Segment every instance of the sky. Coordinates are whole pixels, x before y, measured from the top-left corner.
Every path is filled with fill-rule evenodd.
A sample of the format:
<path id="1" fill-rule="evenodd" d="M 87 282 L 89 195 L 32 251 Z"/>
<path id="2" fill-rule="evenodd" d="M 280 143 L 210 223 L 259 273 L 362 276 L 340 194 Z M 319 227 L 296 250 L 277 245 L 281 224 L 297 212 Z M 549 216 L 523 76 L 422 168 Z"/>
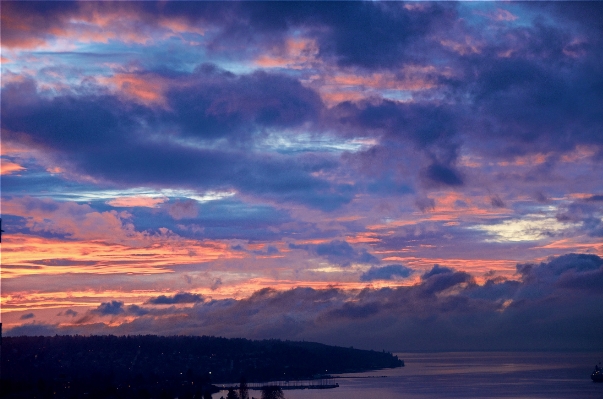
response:
<path id="1" fill-rule="evenodd" d="M 75 2 L 1 2 L 1 107 L 2 321 L 6 335 L 101 334 L 184 334 L 304 340 L 379 350 L 564 349 L 603 349 L 603 4 L 596 2 Z"/>

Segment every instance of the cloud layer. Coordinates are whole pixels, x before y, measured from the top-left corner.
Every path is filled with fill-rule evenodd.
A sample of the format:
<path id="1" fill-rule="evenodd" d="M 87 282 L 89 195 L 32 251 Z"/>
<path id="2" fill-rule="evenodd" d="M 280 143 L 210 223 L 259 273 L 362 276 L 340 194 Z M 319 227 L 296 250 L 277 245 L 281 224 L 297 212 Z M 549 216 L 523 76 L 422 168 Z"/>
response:
<path id="1" fill-rule="evenodd" d="M 284 2 L 25 2 L 3 1 L 1 85 L 3 264 L 3 321 L 12 332 L 210 333 L 259 337 L 284 336 L 299 330 L 300 337 L 369 346 L 381 338 L 393 348 L 480 347 L 586 348 L 594 342 L 581 327 L 600 319 L 600 312 L 587 301 L 599 295 L 603 226 L 603 131 L 602 7 L 600 3 L 520 3 Z M 374 338 L 353 331 L 377 331 Z"/>

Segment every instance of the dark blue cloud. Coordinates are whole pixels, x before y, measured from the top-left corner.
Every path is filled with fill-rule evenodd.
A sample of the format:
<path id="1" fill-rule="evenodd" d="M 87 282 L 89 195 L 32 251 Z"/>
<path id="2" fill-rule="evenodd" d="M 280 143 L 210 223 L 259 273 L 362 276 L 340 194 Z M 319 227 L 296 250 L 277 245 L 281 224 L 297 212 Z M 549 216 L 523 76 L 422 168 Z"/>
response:
<path id="1" fill-rule="evenodd" d="M 343 304 L 340 308 L 333 310 L 324 317 L 328 318 L 331 317 L 341 319 L 365 319 L 368 317 L 374 316 L 380 312 L 382 308 L 379 303 L 375 303 L 357 304 L 348 302 Z"/>
<path id="2" fill-rule="evenodd" d="M 202 148 L 174 142 L 171 129 L 162 132 L 161 127 L 171 123 L 179 123 L 184 135 L 197 134 L 204 135 L 201 124 L 193 129 L 187 117 L 181 115 L 172 120 L 170 115 L 139 106 L 123 103 L 115 97 L 101 95 L 61 96 L 48 99 L 39 96 L 30 82 L 7 86 L 2 91 L 3 102 L 9 105 L 2 108 L 2 126 L 13 141 L 29 140 L 31 144 L 46 151 L 60 166 L 120 185 L 157 186 L 215 189 L 235 189 L 280 201 L 291 201 L 326 210 L 333 210 L 353 199 L 354 189 L 350 184 L 332 184 L 311 174 L 335 166 L 318 157 L 313 158 L 263 154 L 247 151 L 244 147 Z M 218 87 L 221 83 L 230 94 L 215 104 L 198 101 L 183 92 L 178 101 L 190 101 L 188 106 L 182 103 L 180 109 L 197 111 L 202 125 L 203 115 L 219 112 L 223 109 L 248 115 L 252 123 L 240 123 L 253 128 L 253 120 L 264 127 L 281 126 L 306 121 L 301 100 L 293 100 L 295 89 L 289 90 L 287 100 L 274 91 L 287 86 L 286 82 L 296 87 L 303 95 L 309 91 L 301 87 L 297 81 L 281 76 L 269 76 L 263 73 L 240 78 L 266 80 L 267 87 L 260 86 L 257 93 L 268 97 L 247 102 L 235 95 L 243 89 L 230 88 L 230 83 L 221 81 L 207 87 L 200 83 L 191 93 L 221 93 Z M 238 127 L 224 125 L 217 129 L 221 135 L 242 137 Z M 158 127 L 157 137 L 151 141 L 145 133 L 149 125 Z M 283 106 L 282 113 L 264 109 L 258 104 L 276 109 Z M 232 116 L 224 115 L 225 123 L 229 124 Z M 242 84 L 254 88 L 254 81 Z"/>
<path id="3" fill-rule="evenodd" d="M 513 299 L 521 286 L 521 282 L 517 281 L 509 280 L 498 281 L 494 280 L 487 280 L 482 286 L 478 285 L 473 285 L 469 287 L 466 293 L 469 297 L 490 300 L 504 300 Z"/>
<path id="4" fill-rule="evenodd" d="M 502 199 L 497 195 L 490 197 L 490 199 L 491 205 L 495 208 L 502 208 L 506 207 L 506 205 Z"/>
<path id="5" fill-rule="evenodd" d="M 158 27 L 164 18 L 175 18 L 186 21 L 192 25 L 211 27 L 213 32 L 208 38 L 208 48 L 213 55 L 225 52 L 225 48 L 242 48 L 239 52 L 244 54 L 254 48 L 261 47 L 273 48 L 284 45 L 284 34 L 291 31 L 305 30 L 315 38 L 319 46 L 319 56 L 327 60 L 333 60 L 342 66 L 360 66 L 366 68 L 379 68 L 400 67 L 402 59 L 421 59 L 422 53 L 416 49 L 418 43 L 438 31 L 450 28 L 458 16 L 454 4 L 432 3 L 410 10 L 403 3 L 341 2 L 231 2 L 227 4 L 210 2 L 140 2 L 110 3 L 103 2 L 93 4 L 96 11 L 103 14 L 112 13 L 125 15 L 136 14 L 140 25 L 150 28 Z M 27 20 L 32 29 L 24 30 L 19 25 L 3 24 L 3 35 L 11 46 L 27 39 L 49 37 L 78 13 L 89 13 L 90 9 L 77 2 L 54 3 L 34 6 L 11 1 L 4 12 L 12 16 L 8 20 Z"/>
<path id="6" fill-rule="evenodd" d="M 272 255 L 277 254 L 280 252 L 277 247 L 272 246 L 268 246 L 265 250 L 261 250 L 253 251 L 253 253 L 260 255 Z"/>
<path id="7" fill-rule="evenodd" d="M 415 205 L 423 212 L 425 212 L 430 211 L 435 209 L 435 200 L 431 198 L 425 197 L 421 198 L 417 198 L 415 201 Z"/>
<path id="8" fill-rule="evenodd" d="M 224 137 L 235 141 L 247 139 L 259 129 L 292 127 L 317 120 L 322 107 L 321 99 L 315 92 L 302 86 L 298 81 L 285 76 L 259 72 L 238 76 L 207 64 L 198 67 L 193 74 L 183 76 L 184 87 L 180 89 L 176 86 L 167 93 L 168 101 L 173 111 L 164 115 L 167 120 L 180 128 L 186 134 L 202 140 Z"/>
<path id="9" fill-rule="evenodd" d="M 357 103 L 345 102 L 339 104 L 332 110 L 334 121 L 349 129 L 360 129 L 383 135 L 389 140 L 405 140 L 413 142 L 420 148 L 427 148 L 435 143 L 450 144 L 450 139 L 454 138 L 458 131 L 456 126 L 458 116 L 452 107 L 425 102 L 407 103 L 402 103 L 389 100 L 382 100 L 377 102 L 373 101 L 362 101 Z M 443 162 L 450 161 L 455 154 L 448 154 L 440 160 Z"/>
<path id="10" fill-rule="evenodd" d="M 444 165 L 438 164 L 433 164 L 423 170 L 422 176 L 428 185 L 460 186 L 464 183 L 462 178 L 459 173 L 452 168 Z"/>
<path id="11" fill-rule="evenodd" d="M 294 249 L 302 249 L 315 254 L 328 260 L 332 263 L 344 266 L 349 266 L 352 262 L 365 263 L 379 263 L 379 259 L 368 252 L 364 249 L 357 250 L 350 245 L 347 241 L 338 240 L 334 240 L 327 243 L 315 245 L 310 245 L 306 244 L 302 245 L 298 245 L 291 243 L 289 244 L 289 248 Z"/>
<path id="12" fill-rule="evenodd" d="M 475 74 L 476 78 L 460 84 L 462 88 L 473 95 L 473 112 L 481 140 L 487 137 L 497 142 L 499 146 L 483 147 L 489 152 L 499 156 L 510 157 L 528 153 L 554 151 L 559 152 L 572 151 L 578 144 L 599 146 L 603 144 L 599 131 L 603 123 L 603 118 L 597 110 L 603 105 L 603 69 L 598 61 L 602 54 L 600 36 L 589 36 L 584 30 L 583 48 L 571 48 L 577 38 L 565 24 L 547 24 L 541 19 L 529 27 L 507 29 L 507 36 L 512 43 L 506 49 L 492 43 L 480 54 L 467 59 L 467 74 Z M 496 53 L 510 48 L 512 52 L 508 58 L 492 57 Z"/>
<path id="13" fill-rule="evenodd" d="M 598 202 L 602 202 L 603 200 L 603 195 L 593 195 L 585 199 L 587 201 Z"/>
<path id="14" fill-rule="evenodd" d="M 558 208 L 557 220 L 564 222 L 569 222 L 579 224 L 578 230 L 581 230 L 585 232 L 590 236 L 597 237 L 603 237 L 603 222 L 601 219 L 601 214 L 603 214 L 603 207 L 600 202 L 597 195 L 583 199 L 585 200 L 576 201 Z"/>
<path id="15" fill-rule="evenodd" d="M 397 264 L 387 265 L 387 266 L 378 267 L 372 266 L 368 271 L 363 273 L 360 277 L 360 281 L 388 280 L 391 280 L 397 278 L 406 278 L 410 276 L 413 272 L 413 270 L 409 268 L 402 265 Z"/>
<path id="16" fill-rule="evenodd" d="M 166 227 L 183 237 L 191 238 L 260 240 L 273 240 L 278 239 L 284 234 L 301 233 L 305 232 L 310 234 L 315 230 L 307 223 L 298 222 L 292 225 L 293 220 L 287 211 L 268 205 L 243 202 L 232 197 L 228 197 L 223 199 L 194 204 L 197 211 L 197 216 L 176 220 L 169 213 L 174 211 L 172 205 L 177 202 L 168 202 L 162 205 L 159 209 L 137 208 L 129 210 L 133 215 L 132 219 L 138 231 L 155 231 L 158 226 Z M 104 209 L 101 204 L 95 204 L 95 208 Z"/>
<path id="17" fill-rule="evenodd" d="M 124 302 L 114 300 L 110 302 L 104 302 L 95 309 L 90 312 L 93 313 L 98 314 L 102 316 L 109 315 L 113 315 L 113 316 L 121 314 L 125 312 L 124 307 Z"/>
<path id="18" fill-rule="evenodd" d="M 405 8 L 403 3 L 391 3 L 352 2 L 348 3 L 317 3 L 314 12 L 329 29 L 317 34 L 320 47 L 320 54 L 324 57 L 334 57 L 340 66 L 359 66 L 367 68 L 395 68 L 401 66 L 405 60 L 420 58 L 412 49 L 418 40 L 424 39 L 435 30 L 451 26 L 456 17 L 455 6 L 441 3 L 428 5 L 419 11 L 410 11 Z"/>
<path id="19" fill-rule="evenodd" d="M 437 275 L 444 274 L 454 273 L 454 270 L 450 268 L 441 266 L 437 264 L 435 264 L 430 270 L 426 272 L 421 276 L 423 280 L 426 280 L 433 276 Z"/>
<path id="20" fill-rule="evenodd" d="M 542 279 L 548 280 L 552 279 L 556 280 L 561 275 L 568 272 L 580 273 L 596 271 L 600 269 L 603 265 L 603 259 L 597 255 L 585 254 L 568 254 L 562 256 L 556 257 L 547 262 L 543 262 L 539 264 L 534 264 L 530 263 L 517 265 L 517 270 L 523 277 L 525 282 L 533 282 Z"/>
<path id="21" fill-rule="evenodd" d="M 172 296 L 168 296 L 162 295 L 148 300 L 147 303 L 157 305 L 169 305 L 174 304 L 193 303 L 197 303 L 205 301 L 202 295 L 184 292 L 176 294 Z"/>
<path id="22" fill-rule="evenodd" d="M 456 271 L 446 267 L 442 267 L 436 264 L 433 268 L 421 276 L 422 282 L 420 286 L 421 292 L 426 295 L 432 295 L 463 283 L 470 285 L 475 285 L 474 278 L 469 274 L 462 271 Z"/>
<path id="23" fill-rule="evenodd" d="M 392 169 L 392 163 L 398 162 L 400 156 L 407 156 L 408 145 L 412 146 L 425 156 L 423 161 L 417 156 L 419 178 L 427 186 L 461 186 L 465 183 L 461 172 L 457 170 L 456 163 L 458 157 L 459 141 L 461 136 L 458 125 L 465 117 L 463 108 L 456 105 L 443 105 L 419 101 L 408 103 L 403 103 L 387 100 L 373 101 L 349 102 L 340 103 L 332 109 L 329 117 L 336 128 L 345 133 L 363 135 L 368 133 L 380 137 L 381 144 L 367 151 L 357 162 L 368 162 L 377 163 L 384 172 L 377 182 L 391 180 L 388 174 Z M 359 168 L 359 173 L 365 173 L 363 168 Z M 386 163 L 380 159 L 389 158 Z M 382 183 L 372 183 L 371 187 Z M 409 181 L 413 177 L 408 175 Z"/>
<path id="24" fill-rule="evenodd" d="M 35 317 L 34 313 L 28 313 L 21 315 L 19 319 L 21 320 L 25 320 L 34 318 Z"/>

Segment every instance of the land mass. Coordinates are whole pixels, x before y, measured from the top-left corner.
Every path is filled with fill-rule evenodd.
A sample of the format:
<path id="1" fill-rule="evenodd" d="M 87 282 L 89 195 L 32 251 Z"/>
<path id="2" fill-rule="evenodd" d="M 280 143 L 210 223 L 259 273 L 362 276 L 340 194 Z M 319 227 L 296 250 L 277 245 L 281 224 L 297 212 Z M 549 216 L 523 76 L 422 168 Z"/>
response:
<path id="1" fill-rule="evenodd" d="M 243 377 L 249 382 L 312 379 L 331 374 L 363 371 L 404 366 L 403 361 L 390 353 L 332 346 L 316 343 L 273 340 L 260 341 L 204 336 L 180 336 L 164 337 L 147 335 L 143 336 L 65 336 L 43 337 L 4 337 L 2 344 L 2 396 L 9 398 L 145 398 L 199 398 L 216 391 L 215 384 L 238 382 Z"/>

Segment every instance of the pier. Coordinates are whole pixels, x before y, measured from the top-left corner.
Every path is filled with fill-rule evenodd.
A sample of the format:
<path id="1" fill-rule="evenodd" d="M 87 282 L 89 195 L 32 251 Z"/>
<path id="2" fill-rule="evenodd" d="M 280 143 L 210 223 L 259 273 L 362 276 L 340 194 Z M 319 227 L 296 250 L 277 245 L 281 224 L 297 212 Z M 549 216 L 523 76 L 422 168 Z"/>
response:
<path id="1" fill-rule="evenodd" d="M 322 389 L 331 389 L 339 387 L 339 383 L 334 383 L 331 378 L 323 378 L 325 379 L 309 380 L 287 381 L 259 382 L 253 382 L 247 383 L 248 390 L 261 390 L 267 387 L 278 387 L 284 390 Z M 222 385 L 219 389 L 226 390 L 233 389 L 238 390 L 240 385 Z"/>

